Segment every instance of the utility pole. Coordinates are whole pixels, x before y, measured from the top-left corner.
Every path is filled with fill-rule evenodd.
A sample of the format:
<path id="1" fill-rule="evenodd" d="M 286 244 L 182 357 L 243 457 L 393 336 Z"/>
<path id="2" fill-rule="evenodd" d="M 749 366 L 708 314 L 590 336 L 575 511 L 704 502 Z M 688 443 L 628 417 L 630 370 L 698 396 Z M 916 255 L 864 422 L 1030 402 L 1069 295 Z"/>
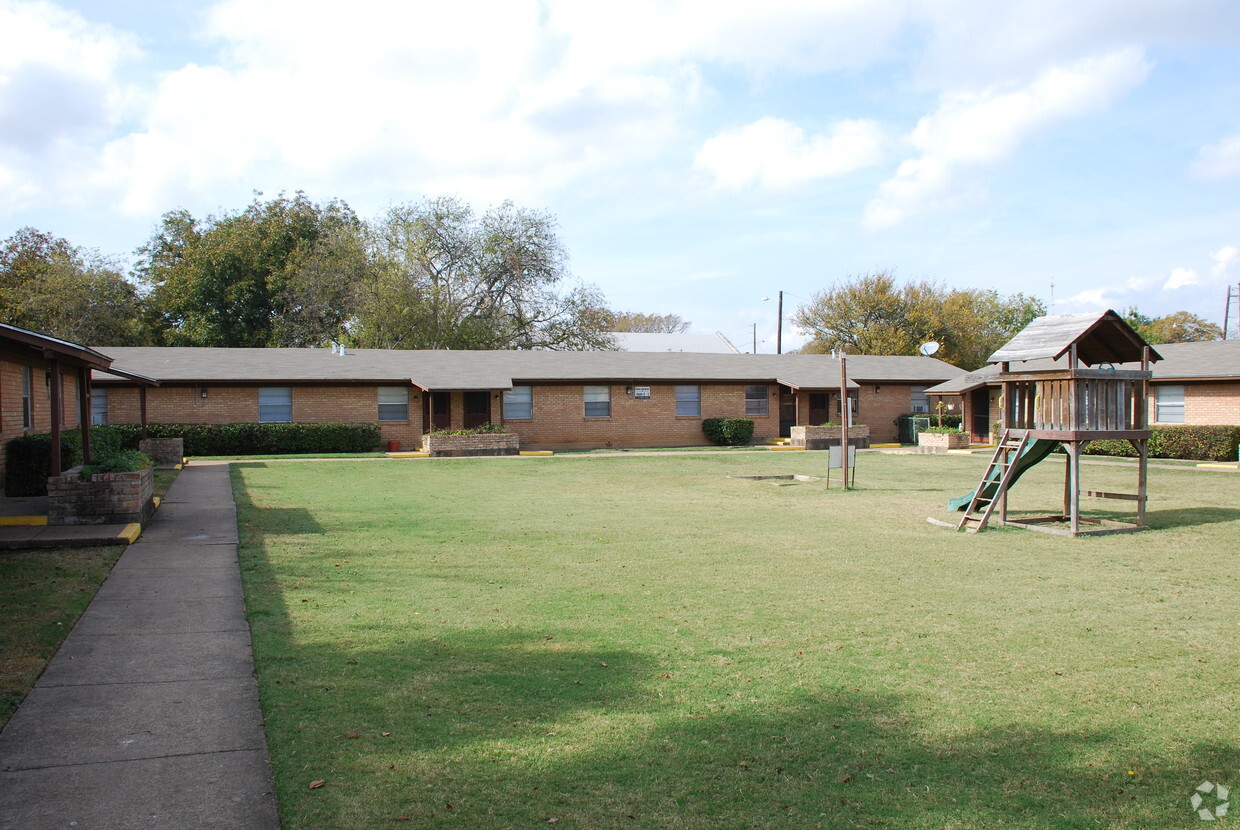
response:
<path id="1" fill-rule="evenodd" d="M 784 292 L 781 289 L 778 293 L 778 305 L 777 309 L 778 313 L 777 330 L 777 354 L 782 354 L 782 322 L 783 316 L 782 312 L 783 306 L 783 296 Z"/>
<path id="2" fill-rule="evenodd" d="M 849 488 L 849 438 L 850 404 L 848 396 L 847 383 L 846 356 L 842 347 L 839 353 L 840 377 L 841 425 L 841 450 L 843 481 L 843 488 L 846 492 Z"/>
<path id="3" fill-rule="evenodd" d="M 1240 282 L 1235 286 L 1228 284 L 1223 327 L 1223 339 L 1226 340 L 1230 337 L 1240 339 Z M 1235 306 L 1237 322 L 1234 328 L 1230 327 L 1233 305 Z"/>

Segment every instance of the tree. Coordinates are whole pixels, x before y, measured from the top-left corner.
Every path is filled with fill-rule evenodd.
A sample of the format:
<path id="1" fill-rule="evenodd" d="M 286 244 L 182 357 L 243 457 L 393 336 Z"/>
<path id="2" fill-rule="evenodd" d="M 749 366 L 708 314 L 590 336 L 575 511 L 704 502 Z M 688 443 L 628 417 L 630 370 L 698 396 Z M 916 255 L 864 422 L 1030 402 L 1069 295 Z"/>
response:
<path id="1" fill-rule="evenodd" d="M 1036 317 L 1046 312 L 1042 301 L 1019 294 L 1004 297 L 994 290 L 949 290 L 941 283 L 921 281 L 898 285 L 892 272 L 883 271 L 854 277 L 814 295 L 809 303 L 794 311 L 792 322 L 815 336 L 801 351 L 822 352 L 840 349 L 857 354 L 916 355 L 921 344 L 932 340 L 942 345 L 937 357 L 970 370 L 983 366 L 990 354 Z"/>
<path id="2" fill-rule="evenodd" d="M 1134 306 L 1125 311 L 1124 317 L 1145 340 L 1152 344 L 1207 341 L 1222 339 L 1223 333 L 1221 327 L 1187 311 L 1180 311 L 1153 319 L 1141 314 Z"/>
<path id="3" fill-rule="evenodd" d="M 140 322 L 136 287 L 122 275 L 120 268 L 97 251 L 74 246 L 66 240 L 26 226 L 4 242 L 0 248 L 0 314 L 6 322 L 82 344 L 103 346 L 138 345 L 146 342 L 145 332 Z"/>
<path id="4" fill-rule="evenodd" d="M 469 205 L 455 198 L 443 197 L 391 207 L 370 229 L 371 270 L 360 291 L 352 342 L 362 347 L 483 349 L 530 348 L 569 349 L 607 347 L 601 296 L 595 287 L 573 283 L 567 269 L 567 257 L 550 214 L 519 208 L 508 201 L 478 217 Z"/>
<path id="5" fill-rule="evenodd" d="M 361 245 L 361 224 L 346 203 L 335 200 L 319 206 L 299 191 L 291 199 L 283 194 L 265 203 L 258 197 L 243 211 L 197 220 L 184 209 L 165 213 L 160 230 L 139 250 L 137 271 L 149 288 L 148 305 L 152 325 L 161 341 L 171 345 L 222 346 L 285 346 L 322 345 L 340 338 L 354 307 L 353 292 L 364 255 Z"/>
<path id="6" fill-rule="evenodd" d="M 614 332 L 657 333 L 680 334 L 686 332 L 692 324 L 676 314 L 650 314 L 635 312 L 619 312 L 607 311 L 607 330 Z"/>

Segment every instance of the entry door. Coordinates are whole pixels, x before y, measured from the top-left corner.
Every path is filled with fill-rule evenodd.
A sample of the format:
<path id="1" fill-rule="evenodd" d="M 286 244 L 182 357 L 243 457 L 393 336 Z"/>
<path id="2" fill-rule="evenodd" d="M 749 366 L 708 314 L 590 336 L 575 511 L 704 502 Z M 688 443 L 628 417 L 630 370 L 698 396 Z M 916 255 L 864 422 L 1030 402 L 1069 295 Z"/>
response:
<path id="1" fill-rule="evenodd" d="M 475 428 L 490 422 L 490 407 L 491 393 L 487 391 L 464 392 L 464 413 L 463 424 L 466 429 Z"/>
<path id="2" fill-rule="evenodd" d="M 808 423 L 811 425 L 818 425 L 831 420 L 831 414 L 829 408 L 829 398 L 828 393 L 809 393 L 809 406 Z"/>
<path id="3" fill-rule="evenodd" d="M 984 386 L 972 391 L 970 404 L 972 441 L 979 443 L 988 442 L 990 437 L 989 390 Z"/>
<path id="4" fill-rule="evenodd" d="M 450 405 L 451 397 L 451 392 L 427 393 L 431 400 L 431 423 L 433 428 L 446 430 L 451 428 L 451 409 Z"/>
<path id="5" fill-rule="evenodd" d="M 792 426 L 796 425 L 797 411 L 797 400 L 795 394 L 790 391 L 781 388 L 780 396 L 780 437 L 790 437 Z"/>

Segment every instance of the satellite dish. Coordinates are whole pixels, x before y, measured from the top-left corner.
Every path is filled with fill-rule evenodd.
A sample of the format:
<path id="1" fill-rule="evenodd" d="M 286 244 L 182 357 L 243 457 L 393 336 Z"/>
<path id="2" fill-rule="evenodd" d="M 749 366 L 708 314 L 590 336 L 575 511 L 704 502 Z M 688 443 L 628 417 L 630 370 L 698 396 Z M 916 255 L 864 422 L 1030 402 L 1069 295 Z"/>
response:
<path id="1" fill-rule="evenodd" d="M 920 354 L 924 356 L 933 356 L 940 348 L 940 344 L 936 341 L 929 341 L 920 345 L 919 350 Z"/>

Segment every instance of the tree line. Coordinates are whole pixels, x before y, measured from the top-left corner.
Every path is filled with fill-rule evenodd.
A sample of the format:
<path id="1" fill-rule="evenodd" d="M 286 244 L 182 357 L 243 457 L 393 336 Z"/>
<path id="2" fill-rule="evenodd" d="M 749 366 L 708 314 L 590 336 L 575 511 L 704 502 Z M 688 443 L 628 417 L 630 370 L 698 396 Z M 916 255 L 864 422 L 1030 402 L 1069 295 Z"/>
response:
<path id="1" fill-rule="evenodd" d="M 86 344 L 263 347 L 316 347 L 338 342 L 361 348 L 414 349 L 612 349 L 610 331 L 683 331 L 690 325 L 676 316 L 611 311 L 598 288 L 575 279 L 567 268 L 567 253 L 550 214 L 505 203 L 480 214 L 460 199 L 443 197 L 392 206 L 374 221 L 364 221 L 341 199 L 318 204 L 300 192 L 264 200 L 259 194 L 244 210 L 200 218 L 181 208 L 164 214 L 154 234 L 139 249 L 130 275 L 114 260 L 34 228 L 24 228 L 0 244 L 0 311 L 7 322 Z"/>

